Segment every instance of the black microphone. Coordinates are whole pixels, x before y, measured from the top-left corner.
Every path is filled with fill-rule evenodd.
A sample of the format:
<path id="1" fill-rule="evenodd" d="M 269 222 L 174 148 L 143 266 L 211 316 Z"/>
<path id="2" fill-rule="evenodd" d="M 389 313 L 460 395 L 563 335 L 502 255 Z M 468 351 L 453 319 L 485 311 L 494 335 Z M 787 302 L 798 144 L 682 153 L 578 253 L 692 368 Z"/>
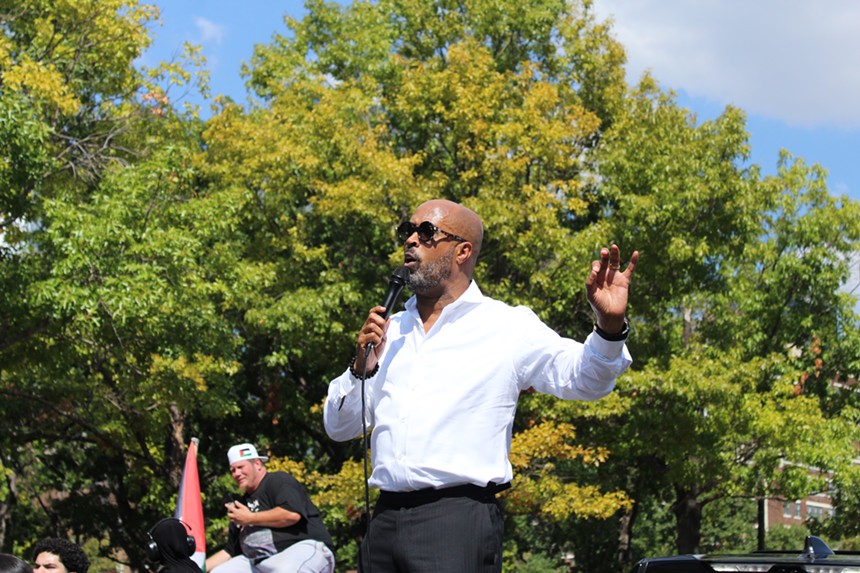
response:
<path id="1" fill-rule="evenodd" d="M 409 270 L 404 264 L 395 269 L 390 279 L 388 291 L 381 305 L 385 307 L 385 311 L 382 315 L 383 319 L 387 319 L 390 315 L 394 305 L 406 284 L 409 274 Z"/>
<path id="2" fill-rule="evenodd" d="M 387 319 L 390 315 L 394 305 L 406 284 L 406 281 L 409 275 L 409 270 L 404 264 L 395 269 L 390 279 L 388 291 L 381 305 L 385 307 L 385 311 L 381 315 L 383 319 Z M 369 342 L 366 347 L 366 357 L 369 356 L 370 352 L 375 345 Z"/>

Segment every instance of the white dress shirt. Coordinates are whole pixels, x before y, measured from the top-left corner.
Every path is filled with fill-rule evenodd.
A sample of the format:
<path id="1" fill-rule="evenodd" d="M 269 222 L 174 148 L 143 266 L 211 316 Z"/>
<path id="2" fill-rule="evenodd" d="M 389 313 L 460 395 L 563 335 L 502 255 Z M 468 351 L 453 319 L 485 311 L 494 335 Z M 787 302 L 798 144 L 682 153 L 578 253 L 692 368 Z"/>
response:
<path id="1" fill-rule="evenodd" d="M 366 381 L 367 428 L 371 429 L 372 473 L 369 484 L 386 491 L 408 491 L 468 484 L 506 483 L 512 479 L 512 468 L 508 458 L 514 417 L 519 393 L 529 388 L 565 399 L 595 400 L 611 392 L 615 378 L 632 363 L 624 342 L 610 342 L 593 333 L 582 343 L 559 336 L 526 307 L 513 307 L 483 295 L 474 281 L 459 299 L 445 307 L 430 331 L 425 333 L 414 296 L 406 303 L 405 311 L 392 315 L 378 373 Z M 326 432 L 334 440 L 345 441 L 362 435 L 360 380 L 347 371 L 331 382 L 323 413 Z"/>

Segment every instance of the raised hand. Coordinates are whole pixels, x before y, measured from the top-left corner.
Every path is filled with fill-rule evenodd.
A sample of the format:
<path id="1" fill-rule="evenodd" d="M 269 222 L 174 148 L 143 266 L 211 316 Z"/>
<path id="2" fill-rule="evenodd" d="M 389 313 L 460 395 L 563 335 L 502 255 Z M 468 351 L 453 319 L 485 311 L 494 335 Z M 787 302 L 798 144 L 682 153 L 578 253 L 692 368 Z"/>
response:
<path id="1" fill-rule="evenodd" d="M 600 259 L 592 261 L 591 271 L 585 282 L 587 298 L 594 312 L 597 326 L 609 334 L 617 333 L 623 330 L 631 278 L 638 261 L 638 251 L 634 251 L 626 268 L 622 272 L 620 260 L 620 251 L 616 244 L 612 244 L 610 248 L 601 248 Z"/>

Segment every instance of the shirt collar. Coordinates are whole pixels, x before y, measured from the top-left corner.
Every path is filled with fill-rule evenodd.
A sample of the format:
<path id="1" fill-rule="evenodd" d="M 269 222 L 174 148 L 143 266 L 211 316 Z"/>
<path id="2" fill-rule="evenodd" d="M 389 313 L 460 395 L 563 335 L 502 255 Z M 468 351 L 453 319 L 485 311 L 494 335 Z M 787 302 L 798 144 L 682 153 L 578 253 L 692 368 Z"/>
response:
<path id="1" fill-rule="evenodd" d="M 446 315 L 457 311 L 461 308 L 467 308 L 467 307 L 480 304 L 485 297 L 475 281 L 471 280 L 468 288 L 454 301 L 446 306 L 441 313 L 440 318 Z M 415 295 L 412 295 L 405 304 L 405 309 L 410 313 L 417 314 L 417 299 Z"/>

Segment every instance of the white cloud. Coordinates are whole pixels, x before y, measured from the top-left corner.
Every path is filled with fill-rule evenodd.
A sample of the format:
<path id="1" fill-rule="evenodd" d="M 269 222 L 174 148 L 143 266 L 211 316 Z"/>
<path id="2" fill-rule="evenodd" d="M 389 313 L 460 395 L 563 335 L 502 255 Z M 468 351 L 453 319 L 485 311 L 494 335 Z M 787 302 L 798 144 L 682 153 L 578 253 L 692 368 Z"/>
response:
<path id="1" fill-rule="evenodd" d="M 224 26 L 202 17 L 195 17 L 195 24 L 200 34 L 202 43 L 214 42 L 217 46 L 221 44 L 226 34 L 226 30 Z"/>
<path id="2" fill-rule="evenodd" d="M 853 0 L 829 0 L 818 2 L 794 0 L 596 0 L 595 8 L 598 19 L 613 18 L 615 35 L 628 51 L 628 80 L 635 82 L 649 69 L 662 86 L 725 104 L 733 104 L 751 113 L 778 120 L 793 126 L 834 126 L 845 129 L 860 129 L 860 65 L 860 3 Z"/>

